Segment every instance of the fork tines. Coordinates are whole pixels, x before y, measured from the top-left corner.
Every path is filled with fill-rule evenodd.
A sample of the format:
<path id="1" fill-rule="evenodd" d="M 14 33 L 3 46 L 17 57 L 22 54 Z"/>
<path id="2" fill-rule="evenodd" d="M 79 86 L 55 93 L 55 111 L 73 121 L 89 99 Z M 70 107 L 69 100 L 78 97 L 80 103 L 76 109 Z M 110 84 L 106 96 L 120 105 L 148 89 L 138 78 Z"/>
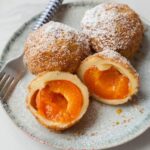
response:
<path id="1" fill-rule="evenodd" d="M 8 94 L 11 86 L 13 86 L 14 77 L 12 77 L 4 72 L 1 72 L 0 75 L 0 97 L 3 101 Z"/>

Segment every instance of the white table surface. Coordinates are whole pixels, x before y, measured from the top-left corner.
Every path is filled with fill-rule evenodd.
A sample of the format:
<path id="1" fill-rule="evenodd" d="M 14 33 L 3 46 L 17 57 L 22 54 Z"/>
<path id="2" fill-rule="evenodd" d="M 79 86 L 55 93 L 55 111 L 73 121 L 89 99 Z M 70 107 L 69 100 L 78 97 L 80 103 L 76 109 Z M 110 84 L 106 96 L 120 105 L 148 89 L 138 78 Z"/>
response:
<path id="1" fill-rule="evenodd" d="M 33 16 L 41 11 L 44 7 L 48 1 L 49 0 L 0 0 L 0 54 L 10 37 L 18 27 L 28 20 Z M 3 109 L 1 105 L 0 106 L 0 150 L 57 150 L 44 145 L 43 145 L 35 141 L 34 141 L 28 137 L 14 125 Z M 114 148 L 108 149 L 111 150 L 150 150 L 150 129 L 143 134 L 139 137 L 135 139 L 132 141 L 120 146 Z M 120 0 L 120 1 L 128 4 L 133 8 L 141 15 L 150 21 L 150 1 L 148 0 Z M 65 2 L 70 1 L 72 0 L 65 0 Z"/>

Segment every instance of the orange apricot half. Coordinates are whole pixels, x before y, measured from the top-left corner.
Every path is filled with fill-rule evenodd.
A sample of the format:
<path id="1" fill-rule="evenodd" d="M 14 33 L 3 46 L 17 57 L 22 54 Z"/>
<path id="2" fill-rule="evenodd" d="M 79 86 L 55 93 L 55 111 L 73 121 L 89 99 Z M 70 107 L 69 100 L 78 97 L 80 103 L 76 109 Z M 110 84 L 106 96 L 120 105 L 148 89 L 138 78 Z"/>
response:
<path id="1" fill-rule="evenodd" d="M 80 80 L 77 76 L 70 73 L 55 71 L 51 72 L 42 72 L 44 73 L 38 75 L 35 79 L 31 81 L 28 88 L 27 101 L 27 105 L 30 111 L 41 124 L 48 128 L 56 130 L 63 130 L 68 128 L 72 126 L 81 119 L 86 112 L 89 104 L 89 93 L 87 88 Z"/>
<path id="2" fill-rule="evenodd" d="M 40 90 L 37 95 L 36 100 L 37 108 L 38 112 L 47 118 L 47 119 L 60 122 L 69 122 L 75 119 L 79 114 L 80 113 L 83 102 L 83 99 L 82 94 L 79 88 L 74 84 L 69 81 L 65 80 L 55 80 L 47 83 L 46 87 Z"/>
<path id="3" fill-rule="evenodd" d="M 85 83 L 88 87 L 90 91 L 91 92 L 103 98 L 111 100 L 112 99 L 122 99 L 127 97 L 129 93 L 129 79 L 123 75 L 113 67 L 110 68 L 110 69 L 103 71 L 98 70 L 98 68 L 94 67 L 92 67 L 86 71 L 84 75 L 84 79 Z"/>

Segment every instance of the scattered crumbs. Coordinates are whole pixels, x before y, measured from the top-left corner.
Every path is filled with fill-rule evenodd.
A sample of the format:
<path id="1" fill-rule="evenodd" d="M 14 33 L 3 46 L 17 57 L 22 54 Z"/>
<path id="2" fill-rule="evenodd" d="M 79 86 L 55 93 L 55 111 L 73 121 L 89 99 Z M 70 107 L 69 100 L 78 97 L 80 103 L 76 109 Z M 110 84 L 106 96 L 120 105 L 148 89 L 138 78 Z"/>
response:
<path id="1" fill-rule="evenodd" d="M 69 137 L 67 137 L 66 140 L 68 140 L 68 141 L 72 139 Z"/>
<path id="2" fill-rule="evenodd" d="M 123 120 L 123 123 L 126 124 L 127 122 L 127 120 Z"/>
<path id="3" fill-rule="evenodd" d="M 128 118 L 122 117 L 124 118 L 120 121 L 116 121 L 112 123 L 113 128 L 114 127 L 120 125 L 128 126 L 126 125 L 131 122 L 134 118 L 132 117 Z"/>
<path id="4" fill-rule="evenodd" d="M 98 134 L 98 132 L 87 133 L 84 131 L 77 131 L 77 132 L 73 134 L 76 136 L 80 136 L 84 135 L 89 136 L 94 136 Z M 68 139 L 69 141 L 69 138 Z"/>
<path id="5" fill-rule="evenodd" d="M 85 134 L 85 132 L 83 131 L 77 131 L 75 134 L 75 136 L 80 136 Z"/>
<path id="6" fill-rule="evenodd" d="M 119 125 L 121 123 L 118 121 L 116 121 L 116 125 Z"/>
<path id="7" fill-rule="evenodd" d="M 114 127 L 118 125 L 120 125 L 120 121 L 115 121 L 117 122 L 113 122 L 112 126 Z"/>
<path id="8" fill-rule="evenodd" d="M 137 110 L 142 114 L 144 113 L 144 108 L 141 106 L 139 104 L 136 98 L 136 96 L 132 101 L 132 103 L 133 107 Z"/>
<path id="9" fill-rule="evenodd" d="M 144 112 L 144 108 L 139 109 L 139 111 L 142 115 Z"/>
<path id="10" fill-rule="evenodd" d="M 122 124 L 126 124 L 131 122 L 132 119 L 133 121 L 133 117 L 126 119 L 123 120 Z"/>
<path id="11" fill-rule="evenodd" d="M 94 136 L 98 133 L 96 132 L 92 133 L 91 132 L 90 136 Z"/>
<path id="12" fill-rule="evenodd" d="M 120 108 L 118 108 L 116 111 L 117 114 L 119 115 L 124 111 Z"/>

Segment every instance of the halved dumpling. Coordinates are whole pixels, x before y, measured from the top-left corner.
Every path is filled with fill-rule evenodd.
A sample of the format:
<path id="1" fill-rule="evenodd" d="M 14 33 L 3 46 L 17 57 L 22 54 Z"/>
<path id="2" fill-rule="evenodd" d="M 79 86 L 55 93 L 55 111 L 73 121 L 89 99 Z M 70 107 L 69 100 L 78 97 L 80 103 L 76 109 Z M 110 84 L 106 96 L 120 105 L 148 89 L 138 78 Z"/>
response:
<path id="1" fill-rule="evenodd" d="M 86 58 L 81 64 L 78 70 L 78 75 L 88 88 L 92 96 L 96 98 L 96 99 L 105 103 L 113 105 L 122 104 L 128 101 L 133 95 L 137 93 L 139 85 L 139 76 L 135 70 L 127 60 L 127 59 L 122 56 L 117 52 L 110 50 L 105 50 L 103 51 L 95 54 Z"/>
<path id="2" fill-rule="evenodd" d="M 69 73 L 55 71 L 53 72 L 46 72 L 39 75 L 31 82 L 28 89 L 27 104 L 28 107 L 33 114 L 38 120 L 41 124 L 49 128 L 56 130 L 63 130 L 70 127 L 71 126 L 81 119 L 82 117 L 85 113 L 88 107 L 89 101 L 89 95 L 88 90 L 84 84 L 78 79 L 76 75 L 73 75 Z"/>

